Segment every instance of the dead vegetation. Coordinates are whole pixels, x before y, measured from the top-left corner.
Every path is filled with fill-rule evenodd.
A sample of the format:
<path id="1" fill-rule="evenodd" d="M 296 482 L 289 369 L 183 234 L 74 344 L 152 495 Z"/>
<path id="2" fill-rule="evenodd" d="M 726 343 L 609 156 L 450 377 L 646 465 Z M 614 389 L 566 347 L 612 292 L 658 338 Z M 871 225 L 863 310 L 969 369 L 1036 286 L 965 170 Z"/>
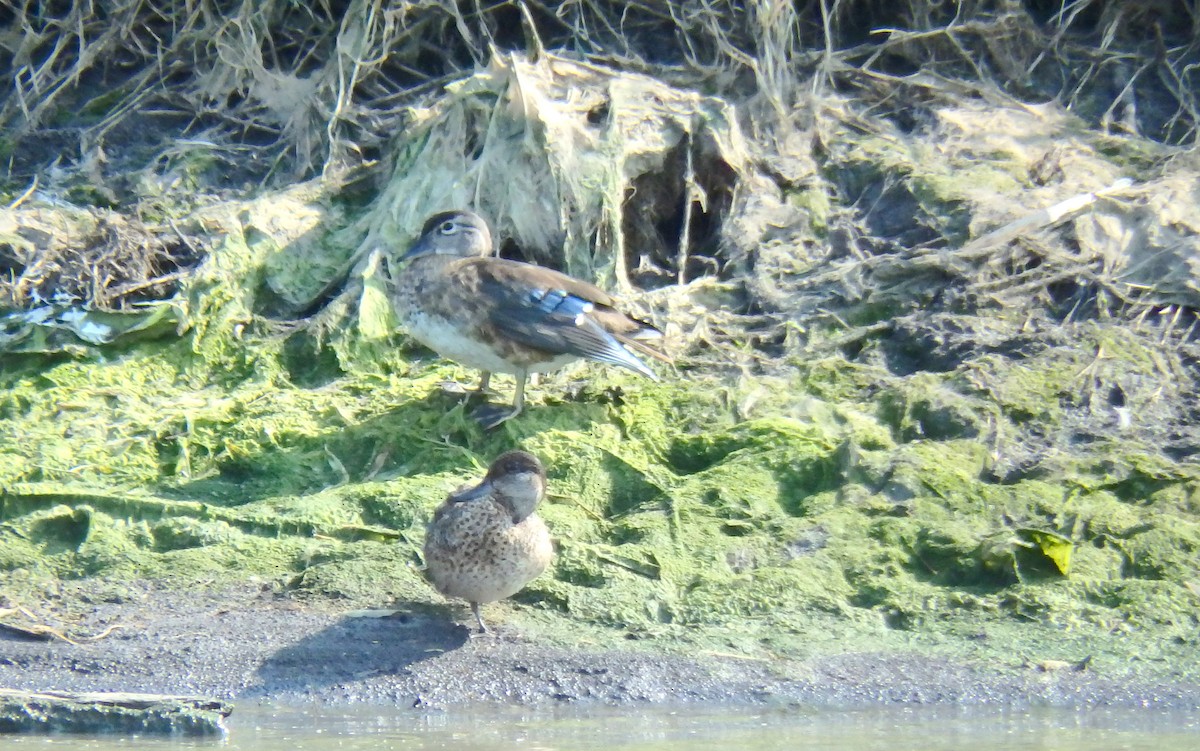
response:
<path id="1" fill-rule="evenodd" d="M 107 210 L 69 209 L 65 207 L 34 206 L 10 209 L 0 217 L 0 271 L 8 277 L 8 283 L 0 286 L 0 309 L 27 309 L 53 301 L 61 304 L 82 303 L 106 310 L 124 310 L 137 303 L 169 297 L 178 290 L 181 279 L 203 258 L 200 249 L 191 239 L 169 228 L 150 228 L 136 218 Z"/>
<path id="2" fill-rule="evenodd" d="M 66 1 L 17 4 L 0 14 L 0 66 L 11 92 L 0 105 L 7 192 L 22 207 L 9 211 L 0 297 L 17 309 L 57 294 L 97 308 L 121 308 L 136 298 L 172 295 L 204 245 L 187 243 L 187 205 L 170 209 L 172 197 L 201 193 L 220 198 L 318 173 L 336 190 L 361 191 L 364 177 L 386 183 L 370 208 L 348 231 L 358 252 L 327 266 L 345 275 L 377 244 L 402 245 L 430 209 L 469 203 L 487 212 L 506 241 L 503 251 L 629 288 L 659 289 L 648 299 L 676 329 L 730 358 L 748 338 L 766 359 L 794 346 L 847 345 L 887 329 L 879 322 L 933 305 L 945 313 L 1009 309 L 1036 301 L 1058 322 L 1105 315 L 1140 317 L 1169 305 L 1174 325 L 1187 324 L 1196 302 L 1191 262 L 1197 229 L 1162 193 L 1196 205 L 1185 184 L 1195 173 L 1200 22 L 1191 3 L 982 1 L 882 7 L 861 1 L 648 3 L 439 2 L 124 2 L 110 5 Z M 129 217 L 98 214 L 96 229 L 42 242 L 36 212 L 53 201 L 85 202 L 90 194 Z M 1038 211 L 1110 188 L 1123 175 L 1138 184 L 1109 194 L 1080 214 L 1043 222 Z M 289 300 L 287 309 L 309 313 L 340 288 L 334 276 Z M 823 336 L 812 325 L 823 316 L 842 332 Z M 150 224 L 133 217 L 143 212 L 168 216 Z M 289 287 L 279 276 L 265 288 Z"/>

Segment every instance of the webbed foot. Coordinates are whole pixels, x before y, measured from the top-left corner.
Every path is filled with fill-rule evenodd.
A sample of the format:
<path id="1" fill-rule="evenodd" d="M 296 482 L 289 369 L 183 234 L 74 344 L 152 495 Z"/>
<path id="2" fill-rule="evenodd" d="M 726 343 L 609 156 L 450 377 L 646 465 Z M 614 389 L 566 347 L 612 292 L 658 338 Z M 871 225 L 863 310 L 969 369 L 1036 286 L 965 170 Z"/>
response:
<path id="1" fill-rule="evenodd" d="M 472 416 L 484 430 L 490 430 L 520 414 L 522 409 L 493 404 L 484 404 L 472 411 Z"/>

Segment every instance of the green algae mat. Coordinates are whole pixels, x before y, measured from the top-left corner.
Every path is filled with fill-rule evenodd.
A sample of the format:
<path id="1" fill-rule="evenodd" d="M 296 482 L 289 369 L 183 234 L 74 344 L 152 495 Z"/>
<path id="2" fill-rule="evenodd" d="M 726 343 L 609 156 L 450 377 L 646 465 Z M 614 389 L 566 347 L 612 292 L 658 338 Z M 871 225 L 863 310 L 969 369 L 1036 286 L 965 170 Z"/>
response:
<path id="1" fill-rule="evenodd" d="M 503 608 L 522 627 L 552 641 L 578 637 L 616 645 L 630 638 L 668 649 L 704 648 L 720 654 L 797 657 L 841 649 L 926 648 L 990 655 L 1004 663 L 1136 653 L 1151 661 L 1196 648 L 1198 479 L 1184 469 L 1113 445 L 1089 465 L 1013 481 L 988 480 L 995 457 L 985 437 L 921 437 L 955 420 L 962 435 L 1004 415 L 992 403 L 960 395 L 938 399 L 928 383 L 913 384 L 837 359 L 747 381 L 682 370 L 658 385 L 595 366 L 544 379 L 528 414 L 492 434 L 482 433 L 438 382 L 469 373 L 424 358 L 373 373 L 347 374 L 319 388 L 297 387 L 264 355 L 252 375 L 235 383 L 195 388 L 168 354 L 177 345 L 125 353 L 109 362 L 66 362 L 9 377 L 0 405 L 0 586 L 9 603 L 37 611 L 40 588 L 58 580 L 96 579 L 119 589 L 119 581 L 150 577 L 188 588 L 260 580 L 293 597 L 344 600 L 349 606 L 428 607 L 440 601 L 420 576 L 423 527 L 447 492 L 481 473 L 490 458 L 515 445 L 536 452 L 550 468 L 550 496 L 542 511 L 558 548 L 553 568 Z"/>

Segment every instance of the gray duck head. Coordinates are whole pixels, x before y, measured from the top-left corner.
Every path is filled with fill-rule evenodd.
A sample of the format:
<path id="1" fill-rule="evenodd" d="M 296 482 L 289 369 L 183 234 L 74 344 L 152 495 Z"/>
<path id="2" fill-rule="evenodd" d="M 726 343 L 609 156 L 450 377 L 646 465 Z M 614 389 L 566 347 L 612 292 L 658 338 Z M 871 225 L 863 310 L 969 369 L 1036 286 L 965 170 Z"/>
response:
<path id="1" fill-rule="evenodd" d="M 490 496 L 502 505 L 510 514 L 515 525 L 532 515 L 545 494 L 546 476 L 543 466 L 535 456 L 527 452 L 517 450 L 504 453 L 492 463 L 486 476 L 478 485 L 451 494 L 448 500 L 453 503 L 471 502 Z"/>
<path id="2" fill-rule="evenodd" d="M 432 216 L 424 224 L 420 237 L 401 259 L 405 261 L 426 256 L 441 255 L 460 257 L 485 256 L 492 252 L 492 239 L 487 223 L 475 213 L 463 209 L 438 213 Z"/>

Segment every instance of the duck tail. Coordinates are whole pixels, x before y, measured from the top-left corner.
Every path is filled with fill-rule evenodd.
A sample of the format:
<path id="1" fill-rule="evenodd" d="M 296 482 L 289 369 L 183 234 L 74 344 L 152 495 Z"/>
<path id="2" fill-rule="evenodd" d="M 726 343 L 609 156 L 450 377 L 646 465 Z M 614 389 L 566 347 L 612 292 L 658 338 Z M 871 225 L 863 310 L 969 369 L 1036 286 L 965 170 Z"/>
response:
<path id="1" fill-rule="evenodd" d="M 662 332 L 648 324 L 643 324 L 644 328 L 630 334 L 615 334 L 615 338 L 625 347 L 637 353 L 642 354 L 664 363 L 674 364 L 673 358 L 647 343 L 647 341 L 660 341 L 663 337 Z"/>

